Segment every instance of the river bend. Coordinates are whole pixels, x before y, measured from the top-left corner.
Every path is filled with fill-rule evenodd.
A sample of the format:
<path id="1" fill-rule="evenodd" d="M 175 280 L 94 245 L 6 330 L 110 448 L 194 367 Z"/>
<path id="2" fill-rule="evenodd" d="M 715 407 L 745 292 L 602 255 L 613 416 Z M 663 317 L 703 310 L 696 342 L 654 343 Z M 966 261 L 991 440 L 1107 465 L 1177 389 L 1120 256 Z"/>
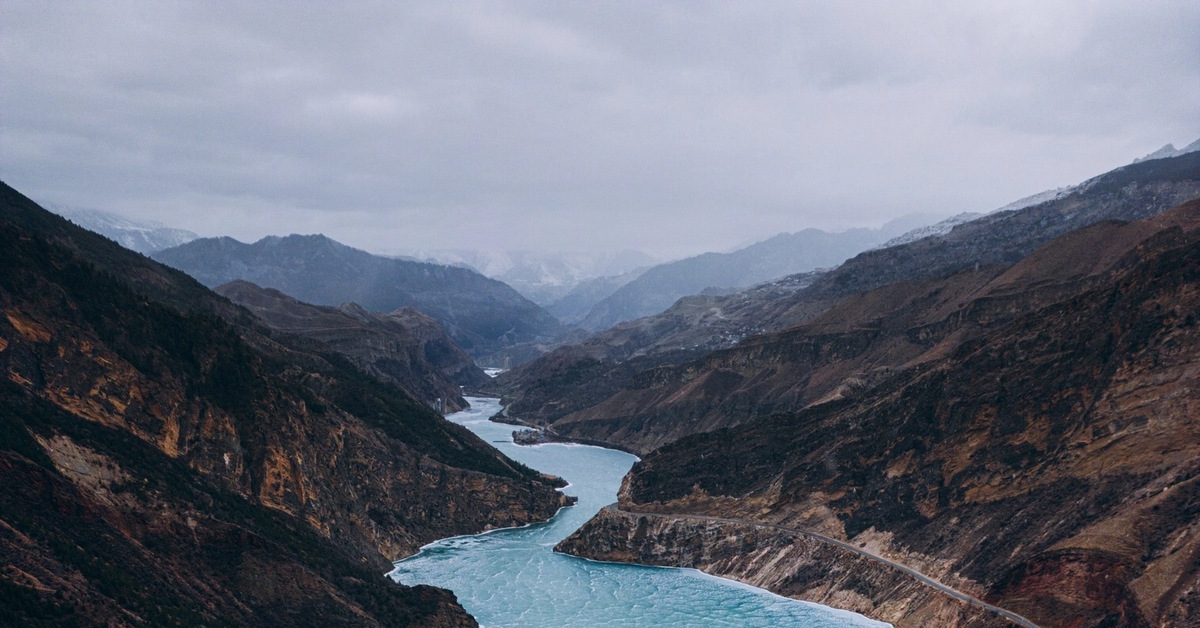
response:
<path id="1" fill-rule="evenodd" d="M 784 598 L 762 590 L 690 570 L 594 562 L 555 553 L 551 549 L 607 504 L 614 502 L 620 481 L 636 458 L 620 451 L 580 445 L 550 444 L 524 448 L 511 443 L 511 427 L 486 420 L 500 409 L 496 399 L 469 398 L 472 408 L 446 417 L 472 431 L 511 457 L 537 470 L 559 476 L 571 483 L 564 491 L 579 498 L 577 505 L 562 510 L 548 523 L 442 540 L 424 547 L 419 554 L 397 563 L 390 577 L 404 584 L 429 584 L 454 590 L 461 604 L 486 628 L 519 627 L 651 627 L 658 628 L 711 627 L 768 627 L 831 628 L 888 626 L 856 614 Z"/>

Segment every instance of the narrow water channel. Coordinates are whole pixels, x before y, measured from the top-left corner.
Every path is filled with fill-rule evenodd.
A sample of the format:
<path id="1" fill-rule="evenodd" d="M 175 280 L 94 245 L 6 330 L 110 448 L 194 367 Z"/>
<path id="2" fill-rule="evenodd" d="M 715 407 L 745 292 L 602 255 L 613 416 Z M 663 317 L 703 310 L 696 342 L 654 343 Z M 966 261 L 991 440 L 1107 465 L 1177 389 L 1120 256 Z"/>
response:
<path id="1" fill-rule="evenodd" d="M 518 461 L 536 469 L 559 476 L 571 483 L 564 491 L 579 498 L 578 505 L 564 509 L 548 523 L 439 541 L 423 548 L 419 554 L 397 563 L 391 577 L 404 584 L 427 584 L 453 589 L 462 605 L 486 628 L 517 627 L 637 627 L 673 628 L 694 627 L 769 627 L 790 626 L 813 628 L 888 626 L 855 614 L 777 596 L 761 590 L 689 570 L 599 563 L 554 553 L 552 547 L 575 530 L 603 506 L 614 501 L 621 480 L 636 458 L 623 452 L 596 447 L 556 444 L 522 447 L 511 443 L 512 426 L 493 423 L 486 419 L 500 410 L 497 399 L 469 398 L 472 408 L 449 416 Z"/>

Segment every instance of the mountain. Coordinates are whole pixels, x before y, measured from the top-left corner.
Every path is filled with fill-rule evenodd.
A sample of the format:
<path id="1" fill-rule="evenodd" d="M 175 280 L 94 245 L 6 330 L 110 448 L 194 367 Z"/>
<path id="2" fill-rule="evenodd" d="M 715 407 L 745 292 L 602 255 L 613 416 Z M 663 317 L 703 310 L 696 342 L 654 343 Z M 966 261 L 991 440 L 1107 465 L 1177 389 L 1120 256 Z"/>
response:
<path id="1" fill-rule="evenodd" d="M 995 605 L 1041 626 L 1182 628 L 1200 623 L 1200 327 L 1200 201 L 1192 201 L 1161 215 L 1133 223 L 1106 221 L 1059 237 L 1005 270 L 967 270 L 942 280 L 882 287 L 843 304 L 845 314 L 870 310 L 883 315 L 824 321 L 825 343 L 798 343 L 789 349 L 814 360 L 849 361 L 872 351 L 878 359 L 905 342 L 921 347 L 888 371 L 796 409 L 734 427 L 685 437 L 645 455 L 625 479 L 617 508 L 602 512 L 558 549 L 596 559 L 694 567 L 796 596 L 861 612 L 898 626 L 1023 626 L 983 605 Z M 917 570 L 981 603 L 952 597 L 894 565 Z M 731 378 L 711 370 L 696 377 L 698 388 L 722 387 Z"/>
<path id="2" fill-rule="evenodd" d="M 402 308 L 387 314 L 372 313 L 353 303 L 342 304 L 336 308 L 303 303 L 276 290 L 263 288 L 241 280 L 216 287 L 215 292 L 248 309 L 273 329 L 313 339 L 346 356 L 360 368 L 378 377 L 394 382 L 418 399 L 445 412 L 454 412 L 469 406 L 461 393 L 462 386 L 479 386 L 490 379 L 448 336 L 437 321 L 411 308 Z"/>
<path id="3" fill-rule="evenodd" d="M 1103 220 L 1139 220 L 1200 195 L 1200 152 L 1136 163 L 1089 180 L 1061 198 L 1020 210 L 991 214 L 957 226 L 948 233 L 862 253 L 829 272 L 808 274 L 725 297 L 694 297 L 682 300 L 662 314 L 619 325 L 576 345 L 563 347 L 500 376 L 493 384 L 504 397 L 508 416 L 551 428 L 561 436 L 606 442 L 641 454 L 687 434 L 724 427 L 774 413 L 801 408 L 844 386 L 847 390 L 869 386 L 922 350 L 914 326 L 948 325 L 956 310 L 921 310 L 918 298 L 936 285 L 941 293 L 927 297 L 928 304 L 957 303 L 1002 317 L 1010 314 L 969 299 L 995 273 L 1003 271 L 1053 238 Z M 939 284 L 946 277 L 958 277 L 957 283 Z M 891 292 L 870 292 L 891 285 Z"/>
<path id="4" fill-rule="evenodd" d="M 589 252 L 583 251 L 565 252 L 448 250 L 419 251 L 412 255 L 412 259 L 441 264 L 468 266 L 487 276 L 510 285 L 524 296 L 539 305 L 546 307 L 563 297 L 582 283 L 596 278 L 622 275 L 634 270 L 654 264 L 656 260 L 639 251 L 628 250 L 616 252 Z"/>
<path id="5" fill-rule="evenodd" d="M 980 218 L 982 214 L 971 212 L 964 212 L 930 225 L 919 227 L 888 240 L 876 248 L 887 248 L 916 241 L 928 237 L 948 234 L 955 226 Z M 1045 201 L 1035 201 L 1033 197 L 1028 197 L 1028 205 L 1022 205 L 1022 207 Z M 1019 209 L 1020 207 L 1013 206 L 1008 209 Z M 1049 197 L 1043 200 L 1051 200 Z M 1026 202 L 1024 200 L 1016 203 Z"/>
<path id="6" fill-rule="evenodd" d="M 390 312 L 402 307 L 412 307 L 438 320 L 452 339 L 475 358 L 482 358 L 509 345 L 552 338 L 563 331 L 561 324 L 545 310 L 521 296 L 509 286 L 466 268 L 436 265 L 382 257 L 343 245 L 321 235 L 293 235 L 285 237 L 267 237 L 249 245 L 230 238 L 205 238 L 156 253 L 152 258 L 185 272 L 211 288 L 239 279 L 279 290 L 307 303 L 333 306 L 352 301 L 373 312 Z"/>
<path id="7" fill-rule="evenodd" d="M 553 479 L 513 462 L 460 426 L 451 424 L 401 389 L 363 373 L 342 356 L 304 339 L 271 331 L 250 314 L 186 276 L 45 211 L 7 185 L 0 184 L 0 553 L 6 566 L 0 573 L 0 617 L 5 624 L 26 625 L 475 625 L 449 593 L 428 587 L 402 588 L 381 577 L 392 561 L 437 538 L 544 520 L 568 502 Z"/>
<path id="8" fill-rule="evenodd" d="M 1180 149 L 1176 149 L 1172 144 L 1168 144 L 1156 151 L 1134 161 L 1134 163 L 1151 160 L 1175 157 L 1189 153 L 1200 151 L 1200 139 Z"/>
<path id="9" fill-rule="evenodd" d="M 135 221 L 112 213 L 85 209 L 52 207 L 51 210 L 81 227 L 108 237 L 124 247 L 147 255 L 168 248 L 174 247 L 198 239 L 198 235 L 190 231 L 169 227 L 157 222 Z"/>
<path id="10" fill-rule="evenodd" d="M 854 229 L 839 233 L 830 233 L 815 229 L 808 229 L 795 233 L 785 233 L 730 253 L 708 253 L 652 267 L 596 304 L 579 325 L 593 331 L 606 329 L 618 323 L 662 312 L 682 297 L 699 294 L 707 288 L 743 288 L 788 275 L 836 265 L 857 253 L 894 235 L 888 230 Z"/>
<path id="11" fill-rule="evenodd" d="M 596 277 L 580 281 L 568 292 L 550 304 L 545 308 L 559 320 L 569 326 L 575 326 L 582 322 L 596 305 L 624 286 L 641 276 L 649 268 L 641 267 L 619 275 Z"/>

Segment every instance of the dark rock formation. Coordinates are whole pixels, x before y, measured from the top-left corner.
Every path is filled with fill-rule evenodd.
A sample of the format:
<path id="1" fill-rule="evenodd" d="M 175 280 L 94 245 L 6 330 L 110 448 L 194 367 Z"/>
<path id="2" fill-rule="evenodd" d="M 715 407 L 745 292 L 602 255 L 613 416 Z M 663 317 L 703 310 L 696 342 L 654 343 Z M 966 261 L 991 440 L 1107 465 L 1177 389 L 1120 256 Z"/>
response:
<path id="1" fill-rule="evenodd" d="M 436 265 L 373 255 L 341 244 L 321 235 L 295 236 L 265 238 L 250 245 L 228 238 L 205 238 L 153 254 L 154 259 L 186 272 L 211 288 L 239 279 L 281 291 L 307 303 L 333 306 L 352 301 L 373 312 L 389 312 L 409 306 L 438 320 L 452 339 L 472 356 L 481 357 L 516 343 L 550 339 L 564 331 L 560 323 L 545 310 L 521 296 L 509 286 L 466 268 Z"/>
<path id="2" fill-rule="evenodd" d="M 344 304 L 336 308 L 303 303 L 274 289 L 265 289 L 244 281 L 236 281 L 217 287 L 214 291 L 247 308 L 273 329 L 314 339 L 351 359 L 356 365 L 370 373 L 398 384 L 417 398 L 444 412 L 458 411 L 468 406 L 459 387 L 476 387 L 491 380 L 475 363 L 451 341 L 437 321 L 408 307 L 384 314 L 371 313 L 354 303 Z"/>
<path id="3" fill-rule="evenodd" d="M 252 315 L 180 274 L 48 213 L 0 183 L 0 537 L 2 614 L 6 623 L 29 625 L 61 619 L 94 625 L 474 625 L 446 591 L 399 587 L 380 577 L 393 560 L 436 538 L 543 520 L 568 502 L 546 477 L 507 459 L 466 430 L 446 421 L 406 393 L 355 368 L 346 358 L 264 328 Z"/>
<path id="4" fill-rule="evenodd" d="M 511 415 L 554 430 L 561 435 L 609 442 L 640 453 L 692 433 L 712 430 L 820 401 L 859 393 L 924 355 L 943 350 L 942 340 L 961 341 L 981 326 L 992 325 L 1088 287 L 1089 271 L 1063 267 L 1044 277 L 1003 277 L 1000 273 L 1056 236 L 1109 219 L 1134 220 L 1157 214 L 1174 205 L 1200 196 L 1200 152 L 1138 163 L 1089 180 L 1061 198 L 1015 211 L 997 213 L 957 226 L 949 233 L 859 255 L 832 271 L 795 278 L 726 297 L 693 297 L 682 300 L 664 314 L 619 325 L 578 345 L 563 347 L 501 376 L 496 382 Z M 1091 236 L 1103 243 L 1104 231 Z"/>
<path id="5" fill-rule="evenodd" d="M 646 455 L 625 480 L 620 505 L 629 512 L 692 513 L 814 531 L 871 550 L 1046 626 L 1180 627 L 1196 625 L 1200 608 L 1200 370 L 1200 200 L 1142 223 L 1099 225 L 1056 241 L 988 283 L 991 296 L 1000 299 L 1005 281 L 1015 292 L 1036 295 L 1015 314 L 990 325 L 968 311 L 937 326 L 915 328 L 933 347 L 917 361 L 863 391 L 735 427 L 686 437 Z M 608 553 L 613 539 L 636 536 L 636 529 L 607 533 L 595 548 L 598 554 Z M 979 329 L 960 338 L 954 325 L 974 316 Z M 744 577 L 755 578 L 757 566 L 746 564 Z M 591 556 L 590 540 L 584 537 L 580 552 Z M 676 543 L 666 537 L 645 542 Z"/>

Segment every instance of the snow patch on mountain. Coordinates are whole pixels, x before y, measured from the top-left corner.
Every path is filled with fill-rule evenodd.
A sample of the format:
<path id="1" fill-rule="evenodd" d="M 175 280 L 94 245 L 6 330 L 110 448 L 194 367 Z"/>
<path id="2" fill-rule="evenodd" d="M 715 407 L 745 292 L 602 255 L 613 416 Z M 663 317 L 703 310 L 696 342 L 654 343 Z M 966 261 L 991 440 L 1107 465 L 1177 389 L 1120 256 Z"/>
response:
<path id="1" fill-rule="evenodd" d="M 156 221 L 136 221 L 113 213 L 96 210 L 50 206 L 51 210 L 79 226 L 109 238 L 126 248 L 146 255 L 198 239 L 198 235 L 190 231 L 169 227 Z"/>

